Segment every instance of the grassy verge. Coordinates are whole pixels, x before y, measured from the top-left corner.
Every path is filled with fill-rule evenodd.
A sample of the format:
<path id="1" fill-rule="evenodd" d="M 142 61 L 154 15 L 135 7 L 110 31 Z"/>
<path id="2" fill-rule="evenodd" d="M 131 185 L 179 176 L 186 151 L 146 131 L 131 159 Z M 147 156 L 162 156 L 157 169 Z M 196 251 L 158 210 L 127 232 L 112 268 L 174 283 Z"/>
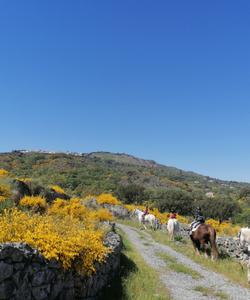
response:
<path id="1" fill-rule="evenodd" d="M 118 300 L 169 300 L 171 299 L 168 291 L 160 281 L 159 278 L 159 274 L 145 263 L 143 259 L 136 250 L 132 247 L 131 243 L 127 240 L 125 234 L 119 230 L 119 234 L 122 236 L 124 245 L 122 254 L 121 259 L 121 276 L 117 276 L 117 277 L 112 283 L 104 292 L 101 299 Z"/>
<path id="2" fill-rule="evenodd" d="M 226 293 L 221 292 L 217 292 L 215 291 L 211 288 L 200 286 L 198 286 L 193 289 L 196 291 L 201 292 L 203 296 L 207 296 L 216 297 L 222 300 L 226 299 L 225 300 L 229 299 L 228 295 L 224 294 Z"/>
<path id="3" fill-rule="evenodd" d="M 208 269 L 212 270 L 223 275 L 232 281 L 241 285 L 245 287 L 249 288 L 249 284 L 247 282 L 247 270 L 246 266 L 242 266 L 239 262 L 230 258 L 221 258 L 217 261 L 213 261 L 209 259 L 206 259 L 203 255 L 199 256 L 195 255 L 193 248 L 189 240 L 184 240 L 180 242 L 176 242 L 170 241 L 167 234 L 161 231 L 154 231 L 146 230 L 152 236 L 154 240 L 160 243 L 165 244 L 169 246 L 175 250 L 185 255 L 194 261 L 204 266 Z M 122 222 L 122 223 L 138 228 L 136 222 L 127 220 Z"/>
<path id="4" fill-rule="evenodd" d="M 161 252 L 156 254 L 166 262 L 168 268 L 178 273 L 183 273 L 189 275 L 194 279 L 198 279 L 202 277 L 199 273 L 192 269 L 182 264 L 177 262 L 176 258 L 173 257 L 168 255 L 168 254 Z"/>

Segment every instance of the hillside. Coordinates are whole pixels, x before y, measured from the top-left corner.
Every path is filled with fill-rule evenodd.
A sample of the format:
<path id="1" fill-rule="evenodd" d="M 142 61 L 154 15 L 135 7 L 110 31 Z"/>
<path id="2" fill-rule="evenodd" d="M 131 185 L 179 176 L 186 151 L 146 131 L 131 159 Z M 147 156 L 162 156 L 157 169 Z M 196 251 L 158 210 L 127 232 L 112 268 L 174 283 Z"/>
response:
<path id="1" fill-rule="evenodd" d="M 185 171 L 172 167 L 161 165 L 151 160 L 146 160 L 134 157 L 130 155 L 104 152 L 82 153 L 61 153 L 43 152 L 39 151 L 35 152 L 23 150 L 0 154 L 0 168 L 3 168 L 15 175 L 22 178 L 26 177 L 39 180 L 42 184 L 57 184 L 68 190 L 71 194 L 84 195 L 92 193 L 97 193 L 106 191 L 111 192 L 116 190 L 118 186 L 125 185 L 132 183 L 143 187 L 148 191 L 156 191 L 177 188 L 190 192 L 197 192 L 204 194 L 211 191 L 215 195 L 221 195 L 235 197 L 243 187 L 250 187 L 250 184 L 231 181 L 225 181 Z"/>

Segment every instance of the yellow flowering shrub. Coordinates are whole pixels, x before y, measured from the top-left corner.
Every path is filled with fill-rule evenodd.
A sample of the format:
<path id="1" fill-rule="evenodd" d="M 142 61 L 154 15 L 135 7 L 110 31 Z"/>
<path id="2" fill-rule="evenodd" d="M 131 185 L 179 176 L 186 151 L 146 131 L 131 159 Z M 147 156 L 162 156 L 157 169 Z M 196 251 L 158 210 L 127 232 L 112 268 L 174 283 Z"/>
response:
<path id="1" fill-rule="evenodd" d="M 6 170 L 1 168 L 0 171 L 0 177 L 5 177 L 9 175 L 9 172 Z"/>
<path id="2" fill-rule="evenodd" d="M 0 196 L 0 203 L 4 202 L 6 199 L 6 197 L 2 196 Z"/>
<path id="3" fill-rule="evenodd" d="M 103 244 L 103 232 L 99 230 L 86 230 L 78 219 L 72 218 L 68 216 L 61 218 L 49 215 L 33 215 L 14 209 L 6 210 L 0 217 L 0 243 L 11 242 L 26 242 L 31 246 L 39 250 L 48 260 L 55 259 L 61 263 L 63 267 L 67 269 L 74 266 L 79 271 L 85 274 L 90 274 L 95 270 L 94 263 L 104 261 L 105 257 L 109 250 Z"/>
<path id="4" fill-rule="evenodd" d="M 26 196 L 22 198 L 19 203 L 20 205 L 25 207 L 39 209 L 45 209 L 47 205 L 47 204 L 46 200 L 42 197 L 38 196 Z"/>
<path id="5" fill-rule="evenodd" d="M 60 186 L 56 185 L 50 185 L 49 187 L 56 192 L 60 194 L 65 194 L 64 188 L 63 190 Z"/>
<path id="6" fill-rule="evenodd" d="M 9 196 L 10 198 L 11 192 L 11 191 L 9 186 L 5 184 L 0 184 L 0 202 L 1 202 L 5 201 Z"/>
<path id="7" fill-rule="evenodd" d="M 14 179 L 21 181 L 25 183 L 28 183 L 32 182 L 32 179 L 27 177 L 22 178 L 18 178 L 18 177 Z"/>
<path id="8" fill-rule="evenodd" d="M 114 218 L 111 212 L 110 213 L 107 209 L 101 208 L 101 209 L 89 211 L 89 216 L 93 221 L 98 222 L 108 221 L 112 221 Z"/>
<path id="9" fill-rule="evenodd" d="M 177 214 L 177 220 L 182 223 L 187 224 L 191 223 L 189 222 L 191 221 L 187 220 L 189 219 L 181 215 Z"/>
<path id="10" fill-rule="evenodd" d="M 225 235 L 236 236 L 240 229 L 240 226 L 236 225 L 231 224 L 233 223 L 228 222 L 224 222 L 220 223 L 219 221 L 213 219 L 209 219 L 205 221 L 207 222 L 206 223 L 211 225 L 216 231 L 219 235 Z"/>
<path id="11" fill-rule="evenodd" d="M 105 221 L 109 221 L 113 220 L 113 215 L 106 209 L 93 210 L 89 209 L 83 204 L 82 203 L 80 199 L 76 198 L 73 198 L 69 200 L 70 201 L 60 199 L 56 199 L 53 204 L 52 204 L 48 210 L 49 215 L 65 216 L 69 216 L 73 218 L 77 219 L 83 222 L 84 226 L 87 228 L 94 228 L 96 223 L 99 222 Z"/>
<path id="12" fill-rule="evenodd" d="M 72 198 L 69 200 L 65 200 L 57 198 L 49 208 L 48 210 L 48 214 L 62 216 L 69 216 L 73 218 L 78 219 L 82 221 L 86 218 L 88 209 L 81 203 L 80 199 L 76 198 Z"/>
<path id="13" fill-rule="evenodd" d="M 121 203 L 118 199 L 111 194 L 102 193 L 104 194 L 100 194 L 97 198 L 97 202 L 100 204 L 107 204 L 120 205 Z"/>

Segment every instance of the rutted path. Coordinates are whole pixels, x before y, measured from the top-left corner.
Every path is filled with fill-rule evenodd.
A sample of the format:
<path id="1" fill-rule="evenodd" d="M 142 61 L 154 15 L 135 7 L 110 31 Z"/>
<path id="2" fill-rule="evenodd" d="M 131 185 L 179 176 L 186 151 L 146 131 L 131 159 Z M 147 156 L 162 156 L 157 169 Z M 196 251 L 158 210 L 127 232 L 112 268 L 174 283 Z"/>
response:
<path id="1" fill-rule="evenodd" d="M 169 290 L 173 299 L 176 300 L 194 300 L 217 299 L 221 299 L 220 297 L 212 296 L 205 296 L 200 292 L 195 290 L 196 286 L 200 286 L 213 289 L 215 294 L 221 292 L 225 295 L 227 295 L 227 299 L 238 300 L 250 300 L 250 290 L 242 287 L 226 279 L 222 275 L 209 270 L 188 258 L 182 254 L 165 245 L 155 242 L 149 234 L 126 225 L 118 224 L 117 226 L 123 230 L 130 241 L 148 264 L 149 265 L 160 273 L 160 279 Z M 182 273 L 178 273 L 171 270 L 166 270 L 167 263 L 157 253 L 165 253 L 169 256 L 173 257 L 180 263 L 197 272 L 202 276 L 198 279 L 193 279 L 190 275 Z M 143 240 L 141 237 L 143 233 Z"/>

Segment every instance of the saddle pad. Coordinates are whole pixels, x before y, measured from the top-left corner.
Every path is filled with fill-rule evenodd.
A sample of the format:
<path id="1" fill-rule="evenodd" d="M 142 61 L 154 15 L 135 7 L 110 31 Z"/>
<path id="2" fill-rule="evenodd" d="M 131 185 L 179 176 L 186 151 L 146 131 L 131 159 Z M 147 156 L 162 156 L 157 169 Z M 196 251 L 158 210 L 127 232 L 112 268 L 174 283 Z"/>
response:
<path id="1" fill-rule="evenodd" d="M 201 223 L 198 224 L 191 228 L 191 232 L 194 232 L 195 231 L 200 227 Z"/>

